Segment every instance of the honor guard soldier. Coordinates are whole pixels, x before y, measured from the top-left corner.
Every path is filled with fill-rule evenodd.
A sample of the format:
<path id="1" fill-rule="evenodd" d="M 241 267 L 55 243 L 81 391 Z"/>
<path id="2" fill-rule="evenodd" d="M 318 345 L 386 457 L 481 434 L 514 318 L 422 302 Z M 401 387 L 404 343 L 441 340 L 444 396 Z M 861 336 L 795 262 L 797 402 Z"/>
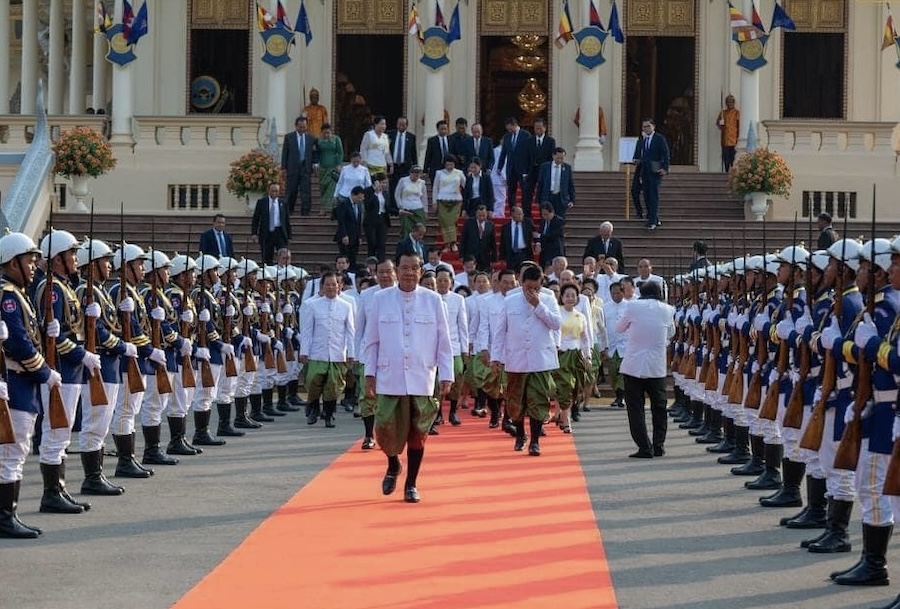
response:
<path id="1" fill-rule="evenodd" d="M 274 390 L 277 394 L 275 409 L 283 413 L 300 411 L 300 407 L 290 403 L 288 399 L 289 387 L 292 379 L 298 379 L 299 373 L 296 351 L 294 347 L 294 336 L 298 333 L 293 321 L 295 309 L 290 299 L 289 283 L 293 275 L 293 270 L 286 266 L 275 266 L 270 268 L 275 277 L 275 292 L 273 301 L 275 308 L 275 324 L 278 338 L 284 346 L 283 359 L 283 372 L 276 372 Z"/>
<path id="2" fill-rule="evenodd" d="M 235 427 L 241 429 L 257 429 L 262 427 L 261 396 L 256 396 L 255 403 L 253 391 L 258 367 L 257 356 L 259 348 L 252 338 L 257 335 L 256 324 L 258 320 L 254 287 L 259 266 L 253 261 L 245 258 L 238 262 L 236 274 L 239 284 L 235 291 L 235 297 L 240 301 L 241 311 L 241 332 L 243 336 L 238 361 L 238 377 L 235 389 Z M 248 416 L 248 400 L 252 403 L 252 413 Z"/>
<path id="3" fill-rule="evenodd" d="M 220 257 L 218 267 L 219 281 L 217 285 L 215 295 L 223 312 L 222 340 L 230 343 L 235 353 L 226 360 L 225 372 L 220 379 L 215 399 L 219 420 L 216 434 L 220 437 L 240 437 L 246 434 L 234 428 L 231 423 L 231 410 L 238 378 L 238 355 L 244 344 L 245 338 L 241 331 L 243 324 L 240 302 L 234 293 L 238 261 L 230 257 Z M 250 339 L 246 337 L 246 342 L 252 346 Z M 233 375 L 229 375 L 228 371 L 231 366 Z"/>
<path id="4" fill-rule="evenodd" d="M 52 339 L 58 358 L 58 371 L 62 376 L 62 383 L 58 389 L 65 415 L 66 425 L 54 429 L 50 414 L 52 397 L 49 387 L 42 387 L 43 416 L 40 449 L 40 467 L 44 483 L 40 511 L 54 513 L 80 513 L 90 508 L 90 504 L 75 502 L 65 488 L 65 464 L 66 450 L 71 440 L 71 430 L 86 371 L 90 374 L 101 369 L 100 356 L 87 351 L 83 345 L 84 318 L 78 297 L 69 280 L 77 271 L 77 251 L 81 243 L 70 233 L 52 229 L 41 241 L 41 251 L 47 263 L 47 275 L 43 283 L 38 286 L 35 295 L 38 313 L 45 331 L 45 339 Z"/>
<path id="5" fill-rule="evenodd" d="M 121 495 L 125 488 L 111 483 L 103 473 L 102 468 L 105 438 L 109 431 L 118 394 L 121 388 L 120 357 L 137 358 L 137 349 L 133 344 L 123 341 L 119 335 L 121 328 L 115 305 L 103 285 L 110 279 L 113 253 L 107 244 L 99 240 L 90 239 L 85 241 L 77 252 L 78 264 L 83 281 L 75 290 L 87 316 L 95 319 L 95 326 L 97 351 L 101 361 L 101 376 L 107 404 L 93 404 L 90 383 L 82 385 L 82 426 L 80 436 L 81 458 L 85 476 L 81 489 L 81 494 L 94 495 Z"/>
<path id="6" fill-rule="evenodd" d="M 277 306 L 275 302 L 274 288 L 276 279 L 273 267 L 263 267 L 257 277 L 254 295 L 259 320 L 255 338 L 261 346 L 262 355 L 260 359 L 262 364 L 258 369 L 251 401 L 253 408 L 254 418 L 263 422 L 274 422 L 274 418 L 287 415 L 275 408 L 273 396 L 277 372 L 276 362 L 284 348 L 282 343 L 275 333 Z M 254 395 L 258 396 L 257 400 L 261 405 L 261 410 L 257 411 L 254 401 Z M 265 356 L 268 351 L 272 355 L 271 359 Z M 255 416 L 258 411 L 261 418 Z"/>
<path id="7" fill-rule="evenodd" d="M 41 340 L 36 313 L 25 291 L 34 278 L 36 256 L 41 253 L 29 236 L 21 233 L 8 233 L 0 239 L 0 267 L 2 271 L 0 282 L 0 316 L 4 322 L 0 328 L 7 383 L 0 386 L 0 393 L 8 401 L 9 415 L 13 436 L 0 452 L 0 536 L 15 538 L 36 538 L 42 530 L 22 523 L 17 516 L 17 505 L 25 461 L 31 450 L 31 440 L 40 404 L 40 389 L 43 384 L 51 389 L 60 387 L 62 380 L 60 373 L 47 366 L 40 349 Z"/>
<path id="8" fill-rule="evenodd" d="M 192 446 L 186 439 L 186 418 L 196 391 L 196 382 L 192 359 L 195 352 L 199 352 L 199 356 L 206 356 L 194 343 L 197 317 L 195 304 L 190 296 L 196 281 L 196 264 L 193 258 L 185 255 L 177 255 L 172 258 L 169 270 L 170 280 L 164 291 L 164 296 L 171 304 L 175 318 L 178 323 L 181 340 L 173 382 L 173 395 L 168 405 L 167 420 L 170 431 L 170 439 L 165 452 L 170 455 L 193 456 L 202 453 L 202 449 Z"/>

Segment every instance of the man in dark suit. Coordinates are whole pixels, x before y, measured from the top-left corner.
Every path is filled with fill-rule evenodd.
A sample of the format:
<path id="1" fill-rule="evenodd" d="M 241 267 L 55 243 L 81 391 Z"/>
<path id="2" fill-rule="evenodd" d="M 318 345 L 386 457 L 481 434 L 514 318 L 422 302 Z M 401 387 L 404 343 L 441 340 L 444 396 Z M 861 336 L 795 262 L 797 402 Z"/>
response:
<path id="1" fill-rule="evenodd" d="M 690 270 L 704 269 L 711 264 L 706 255 L 707 253 L 707 246 L 705 242 L 701 240 L 696 240 L 692 246 L 692 252 L 695 260 L 691 263 Z"/>
<path id="2" fill-rule="evenodd" d="M 582 258 L 592 257 L 599 261 L 604 258 L 615 258 L 618 263 L 618 269 L 624 269 L 625 265 L 622 242 L 618 238 L 612 237 L 613 229 L 613 223 L 606 221 L 599 226 L 598 234 L 589 240 L 584 251 Z"/>
<path id="3" fill-rule="evenodd" d="M 668 172 L 670 159 L 669 148 L 664 136 L 655 132 L 655 122 L 650 118 L 643 120 L 642 127 L 644 138 L 636 146 L 633 159 L 637 165 L 636 171 L 640 172 L 644 200 L 647 210 L 647 229 L 651 231 L 656 229 L 660 225 L 659 216 L 659 188 L 662 178 Z"/>
<path id="4" fill-rule="evenodd" d="M 544 119 L 538 117 L 534 123 L 534 135 L 531 141 L 532 151 L 532 161 L 522 207 L 530 209 L 535 192 L 538 187 L 539 176 L 542 166 L 553 159 L 556 148 L 555 139 L 546 133 L 546 125 Z M 557 215 L 566 216 L 557 209 Z M 540 204 L 547 199 L 539 199 Z"/>
<path id="5" fill-rule="evenodd" d="M 301 203 L 301 216 L 308 216 L 311 212 L 311 174 L 318 169 L 318 152 L 316 146 L 317 139 L 307 132 L 307 119 L 302 116 L 295 119 L 295 131 L 285 135 L 282 148 L 282 156 L 281 167 L 286 174 L 289 212 L 294 213 L 296 199 L 299 193 Z"/>
<path id="6" fill-rule="evenodd" d="M 226 256 L 230 257 L 234 257 L 233 243 L 231 235 L 225 231 L 226 223 L 226 217 L 222 214 L 215 214 L 213 227 L 202 233 L 200 238 L 199 251 L 203 254 L 208 254 L 218 258 Z"/>
<path id="7" fill-rule="evenodd" d="M 483 204 L 477 207 L 474 216 L 464 222 L 460 244 L 460 252 L 461 258 L 465 259 L 469 256 L 474 256 L 476 261 L 476 269 L 489 271 L 496 258 L 496 244 L 494 226 L 488 219 L 487 207 Z"/>
<path id="8" fill-rule="evenodd" d="M 564 221 L 568 210 L 575 204 L 575 193 L 574 180 L 571 166 L 564 162 L 566 151 L 558 146 L 554 151 L 552 160 L 544 163 L 541 167 L 539 175 L 539 200 L 541 204 L 548 202 L 552 204 L 556 215 Z"/>
<path id="9" fill-rule="evenodd" d="M 555 215 L 553 206 L 549 203 L 542 203 L 541 208 L 542 220 L 539 231 L 534 233 L 533 237 L 538 241 L 540 264 L 543 268 L 552 263 L 553 259 L 559 256 L 565 256 L 564 231 L 564 221 Z"/>
<path id="10" fill-rule="evenodd" d="M 820 233 L 817 239 L 817 249 L 822 250 L 826 250 L 834 243 L 838 240 L 838 236 L 832 225 L 832 215 L 826 212 L 821 212 L 817 218 L 817 225 Z"/>
<path id="11" fill-rule="evenodd" d="M 365 189 L 363 225 L 366 237 L 367 247 L 367 256 L 372 256 L 381 261 L 385 259 L 387 232 L 391 224 L 389 212 L 390 204 L 387 177 L 382 173 L 378 173 L 373 178 L 373 186 Z"/>
<path id="12" fill-rule="evenodd" d="M 490 173 L 493 168 L 494 160 L 493 143 L 489 137 L 483 135 L 483 129 L 481 124 L 476 123 L 471 126 L 472 137 L 467 141 L 468 145 L 466 152 L 466 156 L 470 162 L 476 158 L 480 160 L 482 170 L 486 173 Z"/>
<path id="13" fill-rule="evenodd" d="M 408 132 L 408 119 L 404 116 L 399 116 L 396 123 L 396 129 L 388 132 L 391 153 L 394 161 L 394 170 L 390 177 L 390 193 L 394 193 L 399 179 L 409 175 L 411 167 L 418 164 L 418 153 L 415 133 Z"/>
<path id="14" fill-rule="evenodd" d="M 500 257 L 506 263 L 506 267 L 516 270 L 523 261 L 531 259 L 532 255 L 532 242 L 534 227 L 530 218 L 524 216 L 522 208 L 514 205 L 511 209 L 511 220 L 501 228 Z"/>
<path id="15" fill-rule="evenodd" d="M 291 236 L 291 229 L 287 205 L 280 197 L 280 186 L 276 184 L 270 184 L 267 196 L 257 200 L 251 223 L 251 233 L 254 239 L 260 244 L 262 260 L 266 264 L 273 264 L 275 250 L 288 246 Z"/>
<path id="16" fill-rule="evenodd" d="M 516 203 L 516 188 L 521 186 L 523 193 L 527 183 L 528 172 L 533 164 L 531 156 L 532 152 L 531 139 L 531 134 L 519 126 L 516 118 L 510 117 L 505 120 L 507 133 L 503 136 L 496 171 L 506 171 L 507 189 L 507 200 L 511 206 Z M 532 210 L 522 208 L 530 216 Z"/>
<path id="17" fill-rule="evenodd" d="M 427 139 L 424 163 L 424 169 L 428 173 L 430 184 L 433 184 L 435 173 L 444 168 L 444 158 L 453 152 L 450 147 L 449 134 L 449 127 L 447 121 L 441 120 L 436 123 L 437 134 Z"/>
<path id="18" fill-rule="evenodd" d="M 419 256 L 422 261 L 426 261 L 426 249 L 423 241 L 427 230 L 425 225 L 421 223 L 416 223 L 408 236 L 398 242 L 396 249 L 395 263 L 399 260 L 401 256 L 414 254 Z"/>
<path id="19" fill-rule="evenodd" d="M 472 147 L 471 143 L 472 137 L 466 133 L 468 126 L 468 122 L 463 116 L 456 119 L 455 125 L 456 131 L 449 136 L 450 148 L 450 152 L 457 157 L 458 161 L 457 166 L 461 168 L 466 167 L 471 157 L 468 152 Z"/>
<path id="20" fill-rule="evenodd" d="M 465 217 L 470 218 L 474 217 L 477 209 L 481 205 L 485 206 L 488 210 L 493 210 L 495 200 L 493 186 L 491 178 L 482 171 L 480 161 L 476 156 L 470 164 L 463 195 L 464 199 L 463 210 Z"/>
<path id="21" fill-rule="evenodd" d="M 337 228 L 334 239 L 338 246 L 340 254 L 347 258 L 350 268 L 355 268 L 357 256 L 363 230 L 363 217 L 364 213 L 363 204 L 365 196 L 365 189 L 361 186 L 354 186 L 349 199 L 340 200 L 335 210 Z"/>

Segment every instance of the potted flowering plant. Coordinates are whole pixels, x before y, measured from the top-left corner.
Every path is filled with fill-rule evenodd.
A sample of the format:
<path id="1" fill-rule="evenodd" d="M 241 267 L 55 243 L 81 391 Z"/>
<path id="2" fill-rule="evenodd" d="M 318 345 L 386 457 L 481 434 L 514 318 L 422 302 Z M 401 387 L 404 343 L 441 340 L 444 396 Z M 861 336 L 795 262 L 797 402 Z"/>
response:
<path id="1" fill-rule="evenodd" d="M 267 191 L 270 184 L 281 182 L 281 173 L 280 166 L 272 156 L 265 150 L 258 149 L 245 154 L 231 163 L 228 178 L 226 184 L 226 189 L 235 196 L 245 198 L 249 208 L 251 199 L 257 194 L 261 195 Z"/>
<path id="2" fill-rule="evenodd" d="M 790 193 L 792 182 L 792 173 L 783 157 L 776 152 L 762 148 L 741 155 L 736 161 L 729 172 L 729 185 L 732 191 L 736 194 L 749 197 L 751 201 L 751 211 L 757 220 L 761 220 L 767 209 L 767 197 L 773 195 L 787 197 Z"/>
<path id="3" fill-rule="evenodd" d="M 116 167 L 116 160 L 108 143 L 99 132 L 88 127 L 76 127 L 62 132 L 56 142 L 52 143 L 52 150 L 55 155 L 54 172 L 71 180 L 70 189 L 76 200 L 74 210 L 87 212 L 84 200 L 90 191 L 88 179 L 99 177 Z"/>

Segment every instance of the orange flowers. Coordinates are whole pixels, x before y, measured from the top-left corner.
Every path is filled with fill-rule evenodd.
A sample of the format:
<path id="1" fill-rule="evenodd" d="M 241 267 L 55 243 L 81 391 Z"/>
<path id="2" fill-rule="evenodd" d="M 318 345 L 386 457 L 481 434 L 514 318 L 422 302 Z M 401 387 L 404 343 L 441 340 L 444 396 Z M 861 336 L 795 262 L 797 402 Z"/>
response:
<path id="1" fill-rule="evenodd" d="M 87 127 L 77 127 L 62 132 L 58 140 L 51 146 L 56 158 L 54 172 L 65 177 L 84 175 L 97 177 L 115 168 L 116 160 L 108 143 L 99 132 Z"/>
<path id="2" fill-rule="evenodd" d="M 255 150 L 242 156 L 230 164 L 230 169 L 226 189 L 233 194 L 239 197 L 243 197 L 252 192 L 263 193 L 267 191 L 270 184 L 275 183 L 280 183 L 281 177 L 280 166 L 270 154 L 263 150 Z"/>
<path id="3" fill-rule="evenodd" d="M 770 151 L 766 148 L 760 148 L 752 152 L 743 154 L 737 158 L 729 173 L 729 186 L 734 194 L 743 195 L 758 192 L 786 197 L 790 194 L 792 182 L 792 173 L 785 160 L 776 152 Z"/>

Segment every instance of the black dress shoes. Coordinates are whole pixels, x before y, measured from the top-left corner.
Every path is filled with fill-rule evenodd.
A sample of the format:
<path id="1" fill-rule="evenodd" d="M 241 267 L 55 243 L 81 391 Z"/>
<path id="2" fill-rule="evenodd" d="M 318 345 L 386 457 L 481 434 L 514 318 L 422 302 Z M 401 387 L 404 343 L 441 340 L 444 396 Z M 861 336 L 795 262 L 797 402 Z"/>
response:
<path id="1" fill-rule="evenodd" d="M 527 438 L 525 437 L 517 437 L 515 442 L 514 449 L 516 451 L 523 451 L 524 449 Z"/>
<path id="2" fill-rule="evenodd" d="M 369 437 L 366 437 L 363 442 L 361 448 L 364 450 L 370 450 L 375 448 L 376 444 L 373 438 Z"/>
<path id="3" fill-rule="evenodd" d="M 420 495 L 415 487 L 406 487 L 404 494 L 404 501 L 408 503 L 420 503 Z"/>
<path id="4" fill-rule="evenodd" d="M 541 450 L 539 444 L 536 442 L 532 442 L 529 447 L 529 451 L 528 451 L 530 456 L 541 456 Z"/>
<path id="5" fill-rule="evenodd" d="M 653 456 L 656 457 L 661 457 L 665 455 L 665 450 L 662 446 L 658 446 L 653 448 Z"/>
<path id="6" fill-rule="evenodd" d="M 434 424 L 432 426 L 429 430 L 428 435 L 439 435 L 439 433 Z"/>
<path id="7" fill-rule="evenodd" d="M 396 487 L 397 479 L 399 475 L 402 471 L 402 467 L 395 472 L 388 471 L 385 475 L 382 482 L 382 489 L 383 495 L 390 495 L 395 491 Z"/>
<path id="8" fill-rule="evenodd" d="M 629 458 L 648 459 L 653 458 L 653 454 L 650 452 L 638 450 L 638 451 L 629 455 Z"/>

